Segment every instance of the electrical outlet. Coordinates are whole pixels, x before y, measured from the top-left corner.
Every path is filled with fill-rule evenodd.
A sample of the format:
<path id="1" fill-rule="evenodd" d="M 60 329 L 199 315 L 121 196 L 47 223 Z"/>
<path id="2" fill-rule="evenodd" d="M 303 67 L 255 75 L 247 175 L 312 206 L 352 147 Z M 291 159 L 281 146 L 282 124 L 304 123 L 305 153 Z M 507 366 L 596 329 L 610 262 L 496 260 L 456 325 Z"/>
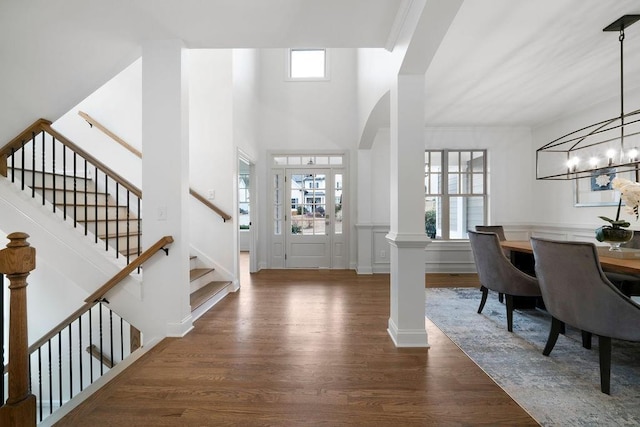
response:
<path id="1" fill-rule="evenodd" d="M 380 257 L 382 258 L 386 258 L 386 252 L 385 250 L 381 250 L 380 253 Z"/>
<path id="2" fill-rule="evenodd" d="M 163 221 L 167 220 L 167 208 L 166 206 L 162 206 L 157 208 L 157 219 L 161 221 Z"/>
<path id="3" fill-rule="evenodd" d="M 215 190 L 211 189 L 209 189 L 207 193 L 207 198 L 210 200 L 214 200 L 215 198 Z"/>

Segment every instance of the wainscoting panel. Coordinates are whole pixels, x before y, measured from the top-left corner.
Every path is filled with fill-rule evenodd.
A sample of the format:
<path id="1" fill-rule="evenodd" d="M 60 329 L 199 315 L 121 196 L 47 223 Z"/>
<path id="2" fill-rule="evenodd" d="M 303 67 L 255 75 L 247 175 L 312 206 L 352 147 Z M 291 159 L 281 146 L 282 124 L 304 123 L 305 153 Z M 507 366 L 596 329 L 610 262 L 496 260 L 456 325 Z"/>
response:
<path id="1" fill-rule="evenodd" d="M 425 273 L 472 273 L 476 271 L 470 244 L 468 240 L 443 241 L 433 240 L 426 248 Z"/>
<path id="2" fill-rule="evenodd" d="M 358 232 L 358 260 L 356 268 L 358 274 L 390 273 L 389 244 L 386 239 L 390 226 L 386 224 L 358 224 L 356 228 Z M 456 240 L 450 241 L 432 240 L 425 249 L 425 273 L 472 273 L 476 272 L 472 251 L 468 240 Z M 567 227 L 544 224 L 520 225 L 505 225 L 505 234 L 508 240 L 526 241 L 532 236 L 549 239 L 571 241 L 584 241 L 596 243 L 594 231 L 596 227 Z"/>

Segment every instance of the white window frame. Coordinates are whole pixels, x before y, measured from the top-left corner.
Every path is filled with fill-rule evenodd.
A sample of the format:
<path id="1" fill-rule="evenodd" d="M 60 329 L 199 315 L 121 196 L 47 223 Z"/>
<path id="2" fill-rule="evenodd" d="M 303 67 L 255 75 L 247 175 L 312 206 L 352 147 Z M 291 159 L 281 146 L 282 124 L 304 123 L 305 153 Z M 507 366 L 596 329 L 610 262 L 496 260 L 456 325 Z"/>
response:
<path id="1" fill-rule="evenodd" d="M 440 186 L 440 192 L 436 193 L 432 191 L 427 194 L 425 190 L 425 196 L 435 197 L 440 199 L 440 209 L 441 213 L 440 222 L 441 240 L 445 241 L 454 240 L 468 240 L 465 238 L 451 238 L 449 234 L 450 232 L 450 225 L 449 221 L 450 215 L 450 199 L 456 197 L 462 197 L 466 198 L 473 197 L 483 197 L 483 219 L 486 224 L 488 216 L 488 190 L 487 186 L 488 180 L 488 162 L 487 157 L 488 153 L 488 149 L 428 149 L 424 152 L 440 153 L 441 157 Z M 483 188 L 483 193 L 454 193 L 449 191 L 449 163 L 448 161 L 449 153 L 461 153 L 464 152 L 483 152 L 483 170 L 482 174 Z M 427 173 L 425 167 L 425 180 Z"/>
<path id="2" fill-rule="evenodd" d="M 290 48 L 286 50 L 285 54 L 286 60 L 285 77 L 285 81 L 298 82 L 321 82 L 330 80 L 330 58 L 329 49 L 323 48 Z M 292 62 L 291 64 L 292 51 L 320 51 L 324 51 L 324 77 L 313 77 L 295 78 L 291 76 L 291 70 Z"/>

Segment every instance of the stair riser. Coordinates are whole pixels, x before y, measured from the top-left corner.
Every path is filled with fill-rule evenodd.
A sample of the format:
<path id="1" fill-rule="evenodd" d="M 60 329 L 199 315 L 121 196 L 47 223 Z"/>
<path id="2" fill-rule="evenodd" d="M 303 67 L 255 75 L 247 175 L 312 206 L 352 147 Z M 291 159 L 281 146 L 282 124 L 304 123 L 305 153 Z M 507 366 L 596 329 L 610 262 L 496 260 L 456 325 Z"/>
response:
<path id="1" fill-rule="evenodd" d="M 209 283 L 213 280 L 215 280 L 215 270 L 214 270 L 190 282 L 190 293 L 192 293 L 196 291 Z"/>
<path id="2" fill-rule="evenodd" d="M 102 238 L 102 240 L 107 240 L 108 244 L 112 247 L 116 248 L 116 242 L 120 251 L 126 251 L 127 247 L 127 239 L 129 243 L 129 249 L 135 251 L 141 241 L 141 236 L 139 241 L 137 234 L 133 234 L 129 236 L 112 237 L 108 238 Z"/>
<path id="3" fill-rule="evenodd" d="M 116 233 L 116 221 L 99 221 L 97 222 L 88 222 L 88 228 L 90 232 L 95 233 L 99 236 L 104 236 L 108 232 L 109 234 Z M 125 233 L 127 230 L 127 222 L 121 219 L 118 223 L 118 233 Z M 133 220 L 129 222 L 129 232 L 134 233 L 138 232 L 138 227 L 137 220 Z M 80 222 L 78 225 L 84 227 L 84 223 Z M 107 222 L 108 224 L 108 231 L 107 228 Z"/>
<path id="4" fill-rule="evenodd" d="M 94 183 L 91 179 L 87 179 L 80 177 L 56 175 L 49 173 L 44 173 L 44 187 L 53 189 L 54 181 L 56 189 L 61 189 L 66 184 L 66 189 L 73 189 L 75 184 L 78 189 L 84 189 L 86 181 L 88 190 L 94 190 Z M 25 185 L 30 187 L 34 181 L 36 186 L 41 187 L 43 186 L 42 179 L 42 173 L 40 172 L 25 171 L 24 180 Z M 22 181 L 22 176 L 21 171 L 16 170 L 15 175 L 15 181 Z M 11 179 L 12 170 L 9 167 L 8 174 L 8 179 Z"/>
<path id="5" fill-rule="evenodd" d="M 83 221 L 86 219 L 92 221 L 96 219 L 96 214 L 98 220 L 103 220 L 107 218 L 112 219 L 116 219 L 116 215 L 118 216 L 117 220 L 124 220 L 128 219 L 133 220 L 137 219 L 129 212 L 129 218 L 127 218 L 127 209 L 122 207 L 110 207 L 98 206 L 97 213 L 95 207 L 96 206 L 87 206 L 86 217 L 84 206 L 78 206 L 77 209 L 75 218 L 79 221 Z M 68 215 L 74 216 L 73 207 L 70 207 L 71 211 L 68 211 Z"/>
<path id="6" fill-rule="evenodd" d="M 72 188 L 65 191 L 58 189 L 55 190 L 55 204 L 61 204 L 65 203 L 65 193 L 66 195 L 66 204 L 72 206 L 75 200 L 77 204 L 85 204 L 85 195 L 83 187 L 74 192 Z M 110 205 L 115 205 L 115 202 L 111 198 L 104 194 L 87 193 L 86 196 L 86 204 L 91 206 L 96 204 L 101 205 L 109 204 Z M 53 204 L 54 196 L 54 191 L 47 189 L 45 192 L 45 199 Z M 42 199 L 42 189 L 36 188 L 37 199 Z"/>

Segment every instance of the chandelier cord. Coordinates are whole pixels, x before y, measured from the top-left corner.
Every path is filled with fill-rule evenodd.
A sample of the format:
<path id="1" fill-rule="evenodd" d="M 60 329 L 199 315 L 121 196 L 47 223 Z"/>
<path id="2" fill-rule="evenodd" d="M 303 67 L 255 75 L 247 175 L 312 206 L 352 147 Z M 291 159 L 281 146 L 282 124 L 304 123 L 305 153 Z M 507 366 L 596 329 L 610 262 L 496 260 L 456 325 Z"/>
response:
<path id="1" fill-rule="evenodd" d="M 621 123 L 620 130 L 621 134 L 620 136 L 621 142 L 621 146 L 624 150 L 624 85 L 624 55 L 623 46 L 625 37 L 624 28 L 621 26 L 619 38 L 620 44 L 620 95 L 620 117 Z"/>

